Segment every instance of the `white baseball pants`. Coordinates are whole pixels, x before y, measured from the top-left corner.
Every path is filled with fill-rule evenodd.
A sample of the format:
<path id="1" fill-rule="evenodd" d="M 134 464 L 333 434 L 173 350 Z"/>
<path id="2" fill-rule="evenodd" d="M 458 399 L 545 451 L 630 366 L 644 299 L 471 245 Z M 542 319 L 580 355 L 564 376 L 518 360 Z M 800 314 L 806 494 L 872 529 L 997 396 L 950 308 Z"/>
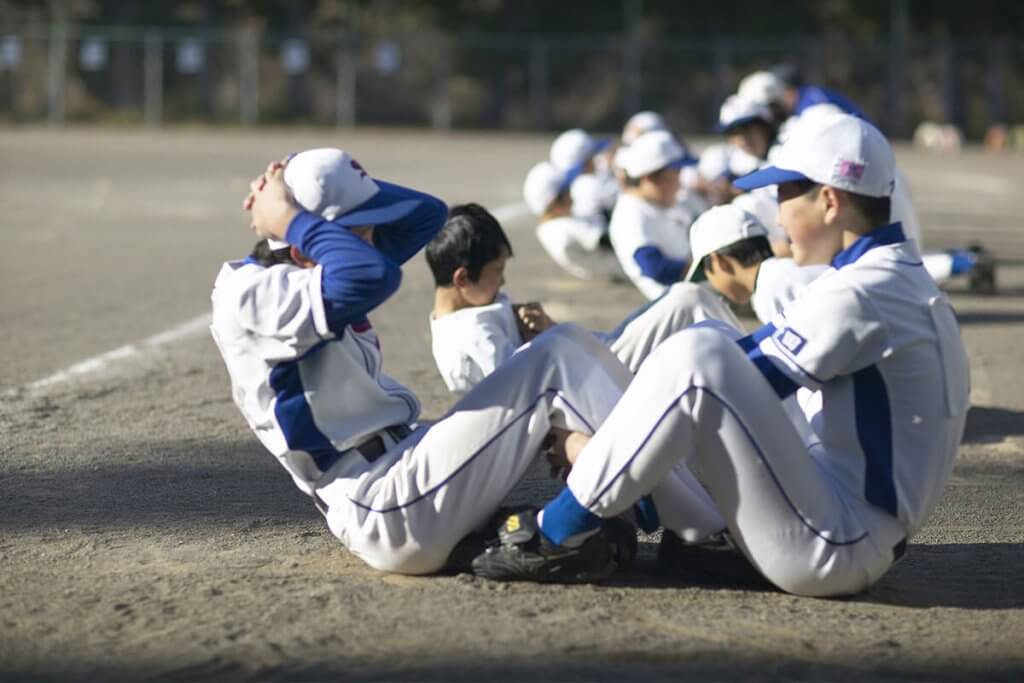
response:
<path id="1" fill-rule="evenodd" d="M 894 548 L 905 539 L 900 522 L 863 500 L 859 493 L 842 489 L 818 460 L 810 454 L 772 389 L 730 336 L 717 329 L 697 327 L 680 333 L 662 343 L 644 364 L 617 405 L 580 456 L 566 483 L 576 501 L 587 511 L 605 519 L 621 513 L 667 478 L 692 464 L 698 467 L 710 498 L 701 491 L 689 497 L 685 486 L 677 486 L 678 504 L 705 510 L 707 520 L 719 516 L 749 559 L 773 584 L 790 593 L 819 596 L 855 593 L 879 579 L 895 560 Z"/>
<path id="2" fill-rule="evenodd" d="M 487 521 L 540 452 L 543 441 L 552 425 L 592 434 L 610 412 L 632 375 L 592 334 L 571 325 L 560 325 L 539 336 L 463 397 L 447 415 L 429 427 L 421 427 L 374 462 L 361 465 L 319 488 L 317 494 L 326 504 L 328 526 L 350 551 L 375 568 L 398 573 L 419 574 L 440 570 L 457 541 Z"/>

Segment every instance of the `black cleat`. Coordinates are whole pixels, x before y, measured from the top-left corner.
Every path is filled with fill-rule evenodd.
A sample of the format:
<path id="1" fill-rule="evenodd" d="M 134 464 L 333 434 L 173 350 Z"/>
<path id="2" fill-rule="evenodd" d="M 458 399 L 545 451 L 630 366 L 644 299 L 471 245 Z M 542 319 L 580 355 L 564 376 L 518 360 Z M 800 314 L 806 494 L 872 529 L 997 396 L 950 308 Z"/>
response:
<path id="1" fill-rule="evenodd" d="M 980 294 L 989 295 L 996 294 L 996 274 L 995 259 L 989 251 L 979 244 L 973 244 L 967 249 L 975 256 L 975 264 L 968 274 L 968 286 L 970 291 Z"/>
<path id="2" fill-rule="evenodd" d="M 720 585 L 733 585 L 755 587 L 771 587 L 769 583 L 735 545 L 727 531 L 720 532 L 700 541 L 692 543 L 685 542 L 672 532 L 665 530 L 658 548 L 657 567 L 660 573 L 703 584 Z"/>
<path id="3" fill-rule="evenodd" d="M 637 541 L 635 529 L 626 521 L 618 519 L 607 520 L 603 528 L 591 536 L 579 547 L 571 548 L 555 545 L 542 536 L 536 524 L 536 511 L 528 510 L 510 515 L 499 530 L 499 545 L 489 548 L 472 561 L 474 575 L 498 581 L 524 581 L 562 583 L 589 583 L 601 581 L 629 564 L 636 555 Z"/>

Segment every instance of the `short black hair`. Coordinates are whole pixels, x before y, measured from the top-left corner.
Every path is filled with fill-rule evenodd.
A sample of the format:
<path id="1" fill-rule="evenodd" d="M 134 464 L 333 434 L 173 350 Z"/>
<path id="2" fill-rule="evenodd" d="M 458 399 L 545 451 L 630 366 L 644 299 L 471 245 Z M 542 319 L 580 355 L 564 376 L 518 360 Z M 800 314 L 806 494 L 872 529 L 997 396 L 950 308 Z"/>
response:
<path id="1" fill-rule="evenodd" d="M 844 192 L 850 198 L 851 203 L 872 227 L 878 227 L 891 224 L 891 200 L 890 196 L 876 197 L 854 193 L 840 188 L 835 188 Z M 823 185 L 812 181 L 808 180 L 796 182 L 801 195 L 813 190 L 816 194 Z"/>
<path id="2" fill-rule="evenodd" d="M 741 266 L 746 267 L 752 266 L 760 263 L 774 255 L 768 237 L 761 235 L 740 240 L 715 251 L 719 256 L 731 258 L 739 262 Z M 711 260 L 705 257 L 702 264 L 705 273 L 712 269 Z"/>
<path id="3" fill-rule="evenodd" d="M 878 227 L 891 224 L 891 200 L 889 196 L 879 197 L 875 197 L 847 192 L 851 202 L 869 223 L 873 227 Z"/>
<path id="4" fill-rule="evenodd" d="M 295 264 L 291 257 L 291 250 L 289 246 L 274 250 L 270 248 L 269 243 L 267 239 L 262 239 L 254 245 L 253 249 L 249 256 L 254 261 L 260 265 L 267 267 L 280 264 Z"/>
<path id="5" fill-rule="evenodd" d="M 741 130 L 747 128 L 759 127 L 763 129 L 766 136 L 769 147 L 778 134 L 779 125 L 773 122 L 770 122 L 760 118 L 747 120 L 724 128 L 723 133 L 727 136 L 735 134 L 742 134 Z"/>
<path id="6" fill-rule="evenodd" d="M 455 271 L 464 266 L 472 283 L 477 281 L 484 266 L 505 254 L 512 256 L 511 244 L 497 219 L 483 207 L 475 203 L 467 203 L 452 207 L 445 225 L 426 247 L 425 252 L 428 264 L 433 274 L 436 287 L 452 285 Z"/>

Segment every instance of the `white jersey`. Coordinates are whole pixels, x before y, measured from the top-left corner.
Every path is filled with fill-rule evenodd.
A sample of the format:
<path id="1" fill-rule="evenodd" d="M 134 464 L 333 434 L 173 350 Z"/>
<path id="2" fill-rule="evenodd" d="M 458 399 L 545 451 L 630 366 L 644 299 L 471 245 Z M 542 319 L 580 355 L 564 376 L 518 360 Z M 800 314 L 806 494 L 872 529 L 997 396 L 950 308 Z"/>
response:
<path id="1" fill-rule="evenodd" d="M 761 262 L 757 273 L 754 289 L 750 303 L 758 320 L 764 323 L 768 323 L 783 310 L 785 306 L 792 302 L 805 287 L 830 268 L 826 265 L 799 266 L 792 258 L 782 258 L 772 257 Z"/>
<path id="2" fill-rule="evenodd" d="M 688 233 L 689 224 L 684 213 L 678 207 L 664 208 L 656 206 L 632 194 L 622 193 L 619 198 L 612 216 L 609 228 L 609 234 L 617 256 L 624 271 L 645 296 L 652 300 L 663 294 L 671 283 L 662 283 L 645 274 L 636 258 L 637 251 L 645 247 L 656 247 L 665 258 L 686 262 L 690 256 Z M 676 278 L 681 280 L 683 273 L 682 268 Z"/>
<path id="3" fill-rule="evenodd" d="M 610 211 L 615 205 L 618 195 L 618 183 L 613 174 L 582 174 L 574 179 L 570 187 L 570 193 L 573 215 L 585 218 L 603 217 L 605 212 Z"/>
<path id="4" fill-rule="evenodd" d="M 820 461 L 842 487 L 899 519 L 910 536 L 923 524 L 937 501 L 957 454 L 969 400 L 968 364 L 953 309 L 924 268 L 915 242 L 906 240 L 897 223 L 865 236 L 837 256 L 833 267 L 815 281 L 765 329 L 758 346 L 793 383 L 821 392 L 818 412 L 807 416 L 821 440 Z"/>
<path id="5" fill-rule="evenodd" d="M 299 488 L 309 494 L 345 451 L 386 427 L 416 421 L 421 404 L 410 390 L 381 372 L 380 342 L 369 323 L 348 325 L 340 337 L 328 329 L 321 292 L 321 266 L 305 268 L 285 264 L 265 267 L 244 260 L 223 264 L 211 295 L 213 306 L 212 334 L 228 368 L 234 401 L 261 442 L 291 474 Z"/>
<path id="6" fill-rule="evenodd" d="M 438 318 L 430 317 L 433 356 L 438 369 L 449 390 L 453 392 L 465 392 L 477 384 L 513 355 L 523 342 L 508 295 L 504 292 L 500 292 L 495 302 L 489 305 L 468 307 Z"/>
<path id="7" fill-rule="evenodd" d="M 558 265 L 571 274 L 582 279 L 594 279 L 621 276 L 622 270 L 613 251 L 600 247 L 600 241 L 606 230 L 598 220 L 569 216 L 565 216 L 544 221 L 537 226 L 536 233 L 538 240 L 547 253 Z"/>

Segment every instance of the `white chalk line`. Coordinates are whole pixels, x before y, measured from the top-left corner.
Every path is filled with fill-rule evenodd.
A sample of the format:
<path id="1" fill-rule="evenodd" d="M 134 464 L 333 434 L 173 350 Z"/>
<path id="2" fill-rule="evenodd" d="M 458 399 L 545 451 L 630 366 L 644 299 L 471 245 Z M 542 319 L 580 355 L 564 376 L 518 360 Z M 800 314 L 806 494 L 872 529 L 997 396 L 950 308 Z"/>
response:
<path id="1" fill-rule="evenodd" d="M 126 344 L 73 364 L 48 376 L 23 385 L 22 390 L 36 390 L 53 386 L 78 377 L 98 372 L 126 359 L 139 357 L 152 352 L 167 344 L 204 332 L 209 328 L 212 320 L 211 314 L 206 313 L 135 343 Z M 517 202 L 499 206 L 491 211 L 499 222 L 513 222 L 529 213 L 525 203 Z"/>
<path id="2" fill-rule="evenodd" d="M 199 333 L 208 329 L 211 322 L 211 315 L 207 313 L 185 322 L 133 344 L 124 345 L 76 363 L 53 374 L 25 385 L 24 389 L 35 390 L 55 385 L 74 378 L 100 371 L 119 361 L 140 356 L 167 344 Z"/>

